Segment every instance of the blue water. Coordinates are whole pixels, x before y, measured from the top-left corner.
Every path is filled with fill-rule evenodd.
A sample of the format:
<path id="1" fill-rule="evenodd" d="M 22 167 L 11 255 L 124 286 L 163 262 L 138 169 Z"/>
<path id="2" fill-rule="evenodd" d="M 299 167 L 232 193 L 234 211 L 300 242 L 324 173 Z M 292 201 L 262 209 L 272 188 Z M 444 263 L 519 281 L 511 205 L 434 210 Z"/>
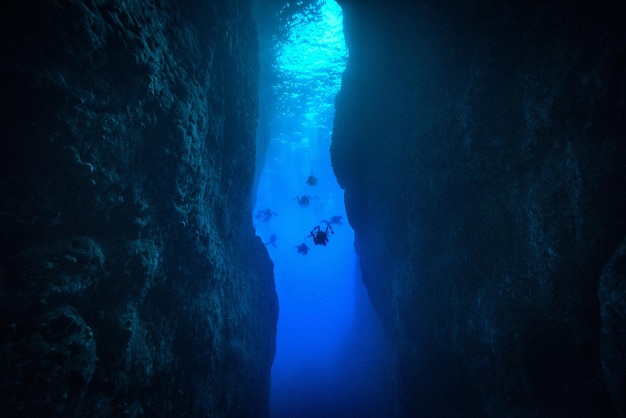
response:
<path id="1" fill-rule="evenodd" d="M 277 45 L 275 70 L 279 81 L 270 87 L 274 94 L 271 116 L 271 138 L 257 188 L 256 206 L 254 210 L 256 232 L 265 242 L 275 266 L 274 271 L 280 307 L 276 355 L 272 370 L 271 413 L 273 418 L 293 417 L 379 417 L 390 416 L 386 408 L 387 388 L 385 341 L 379 322 L 373 311 L 362 283 L 353 246 L 354 234 L 348 223 L 343 202 L 343 192 L 338 186 L 331 166 L 329 152 L 334 112 L 334 97 L 339 89 L 347 58 L 342 29 L 341 10 L 337 4 L 329 1 L 321 9 L 321 18 L 295 28 L 286 42 Z M 327 246 L 314 244 L 311 232 L 317 226 L 329 235 Z M 309 249 L 305 254 L 299 253 L 297 248 L 303 244 Z M 336 219 L 327 230 L 327 222 Z"/>

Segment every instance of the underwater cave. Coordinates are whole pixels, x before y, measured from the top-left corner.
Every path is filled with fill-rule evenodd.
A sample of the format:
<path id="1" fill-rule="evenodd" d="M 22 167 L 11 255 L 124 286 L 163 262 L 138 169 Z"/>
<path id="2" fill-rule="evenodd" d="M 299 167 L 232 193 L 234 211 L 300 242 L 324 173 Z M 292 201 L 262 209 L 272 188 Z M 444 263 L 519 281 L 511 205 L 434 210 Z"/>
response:
<path id="1" fill-rule="evenodd" d="M 341 8 L 333 1 L 285 3 L 269 16 L 267 10 L 257 10 L 261 64 L 259 92 L 261 121 L 257 129 L 257 149 L 263 149 L 264 161 L 256 160 L 260 174 L 256 189 L 255 230 L 264 242 L 273 261 L 279 308 L 276 355 L 272 364 L 271 417 L 380 417 L 386 414 L 389 381 L 385 337 L 362 284 L 354 244 L 354 234 L 347 219 L 343 202 L 343 192 L 335 179 L 330 159 L 330 147 L 334 114 L 334 101 L 348 57 L 344 39 Z M 320 243 L 314 239 L 320 232 L 329 240 Z M 258 3 L 257 8 L 269 7 Z"/>
<path id="2" fill-rule="evenodd" d="M 518 1 L 298 0 L 51 0 L 1 3 L 0 10 L 0 398 L 0 416 L 93 417 L 386 417 L 625 416 L 626 238 L 626 16 L 619 2 Z"/>

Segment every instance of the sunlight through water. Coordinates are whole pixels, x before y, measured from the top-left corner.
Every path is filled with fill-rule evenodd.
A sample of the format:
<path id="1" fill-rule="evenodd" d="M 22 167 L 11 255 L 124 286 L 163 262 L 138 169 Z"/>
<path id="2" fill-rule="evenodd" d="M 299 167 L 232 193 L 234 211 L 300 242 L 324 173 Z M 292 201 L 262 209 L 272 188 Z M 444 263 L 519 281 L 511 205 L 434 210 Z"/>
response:
<path id="1" fill-rule="evenodd" d="M 376 321 L 361 282 L 353 246 L 354 234 L 347 221 L 343 200 L 343 192 L 337 184 L 331 165 L 329 152 L 334 114 L 334 99 L 339 90 L 348 55 L 344 40 L 341 9 L 334 1 L 323 2 L 315 16 L 294 16 L 288 33 L 283 42 L 275 45 L 274 79 L 270 123 L 271 134 L 262 171 L 258 182 L 254 220 L 256 231 L 266 245 L 275 266 L 274 271 L 280 309 L 279 315 L 276 356 L 273 364 L 271 402 L 272 417 L 353 416 L 354 409 L 344 409 L 363 397 L 364 365 L 359 363 L 366 337 L 359 322 L 368 314 L 368 321 Z M 310 233 L 317 227 L 328 234 L 328 245 L 315 245 Z M 364 313 L 363 306 L 370 310 Z"/>
<path id="2" fill-rule="evenodd" d="M 291 118 L 303 124 L 322 124 L 329 126 L 332 122 L 334 111 L 334 98 L 340 88 L 341 76 L 346 66 L 347 52 L 344 39 L 341 8 L 334 2 L 330 1 L 322 5 L 319 18 L 305 24 L 295 23 L 286 42 L 279 44 L 277 52 L 277 73 L 280 78 L 274 86 L 277 98 L 276 114 L 277 118 Z"/>

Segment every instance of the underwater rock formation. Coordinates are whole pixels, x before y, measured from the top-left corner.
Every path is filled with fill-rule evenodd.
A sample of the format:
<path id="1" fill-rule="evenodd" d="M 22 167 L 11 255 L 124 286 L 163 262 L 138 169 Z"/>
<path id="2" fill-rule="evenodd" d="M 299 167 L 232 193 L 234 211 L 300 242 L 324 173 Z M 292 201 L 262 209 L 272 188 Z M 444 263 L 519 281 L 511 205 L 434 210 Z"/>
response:
<path id="1" fill-rule="evenodd" d="M 249 0 L 189 1 L 54 1 L 5 3 L 0 8 L 1 155 L 0 176 L 2 259 L 0 272 L 1 348 L 0 416 L 162 416 L 261 417 L 269 415 L 269 375 L 275 347 L 277 305 L 271 262 L 262 243 L 254 234 L 251 217 L 251 189 L 254 175 L 258 61 L 256 33 Z"/>
<path id="2" fill-rule="evenodd" d="M 625 416 L 625 330 L 624 241 L 626 234 L 626 35 L 623 12 L 616 3 L 600 1 L 583 7 L 575 2 L 441 2 L 365 1 L 341 0 L 350 59 L 336 103 L 336 115 L 331 153 L 338 182 L 344 188 L 348 219 L 354 229 L 364 282 L 391 341 L 398 406 L 395 414 L 400 417 L 503 416 Z"/>

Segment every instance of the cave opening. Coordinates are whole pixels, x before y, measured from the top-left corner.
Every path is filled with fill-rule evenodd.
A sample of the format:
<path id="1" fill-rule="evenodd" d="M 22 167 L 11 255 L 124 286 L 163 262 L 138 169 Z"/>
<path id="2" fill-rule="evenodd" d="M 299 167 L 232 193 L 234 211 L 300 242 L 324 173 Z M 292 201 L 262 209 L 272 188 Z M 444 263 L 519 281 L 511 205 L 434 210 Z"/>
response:
<path id="1" fill-rule="evenodd" d="M 256 232 L 266 245 L 273 262 L 275 279 L 280 308 L 275 359 L 272 367 L 270 408 L 272 417 L 343 416 L 385 416 L 387 382 L 381 376 L 386 368 L 385 341 L 379 321 L 372 308 L 361 280 L 353 244 L 355 235 L 347 220 L 343 199 L 343 192 L 337 183 L 330 161 L 330 147 L 334 114 L 334 98 L 339 90 L 348 55 L 343 35 L 342 10 L 336 2 L 311 0 L 287 3 L 258 0 L 255 13 L 259 34 L 260 77 L 259 82 L 259 122 L 257 141 L 256 201 L 253 214 Z M 315 245 L 311 233 L 317 226 L 329 235 L 327 245 Z"/>

